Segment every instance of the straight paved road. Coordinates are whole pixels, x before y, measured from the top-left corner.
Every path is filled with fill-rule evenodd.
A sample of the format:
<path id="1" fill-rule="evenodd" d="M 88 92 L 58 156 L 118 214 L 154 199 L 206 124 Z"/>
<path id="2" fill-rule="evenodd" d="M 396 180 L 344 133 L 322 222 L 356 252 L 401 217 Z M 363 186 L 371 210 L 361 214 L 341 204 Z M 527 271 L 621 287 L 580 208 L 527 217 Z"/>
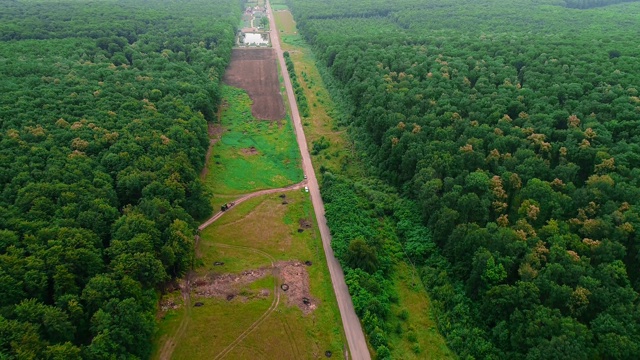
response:
<path id="1" fill-rule="evenodd" d="M 371 360 L 360 322 L 355 312 L 351 298 L 346 285 L 341 267 L 334 255 L 331 246 L 331 237 L 324 213 L 324 205 L 320 193 L 318 184 L 311 161 L 299 113 L 290 78 L 288 73 L 279 41 L 279 37 L 272 9 L 267 0 L 271 32 L 271 41 L 278 58 L 286 89 L 287 95 L 291 109 L 292 118 L 299 147 L 301 152 L 303 169 L 308 178 L 308 185 L 321 236 L 331 278 L 338 304 L 347 341 L 352 359 L 361 360 Z"/>

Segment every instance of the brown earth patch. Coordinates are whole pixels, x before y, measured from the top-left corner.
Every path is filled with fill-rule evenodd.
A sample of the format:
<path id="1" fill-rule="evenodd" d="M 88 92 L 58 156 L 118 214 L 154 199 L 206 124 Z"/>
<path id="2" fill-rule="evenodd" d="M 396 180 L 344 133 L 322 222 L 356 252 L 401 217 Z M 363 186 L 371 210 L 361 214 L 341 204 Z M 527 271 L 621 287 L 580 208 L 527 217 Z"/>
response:
<path id="1" fill-rule="evenodd" d="M 279 286 L 277 291 L 282 291 L 287 297 L 287 306 L 297 306 L 305 315 L 310 313 L 317 308 L 318 301 L 310 296 L 309 277 L 305 264 L 297 261 L 281 261 L 276 263 L 274 268 L 262 268 L 245 271 L 239 274 L 210 274 L 192 279 L 191 284 L 191 289 L 196 296 L 221 298 L 230 301 L 237 299 L 241 301 L 245 301 L 254 298 L 264 298 L 271 295 L 271 289 L 263 289 L 248 291 L 242 287 L 273 273 L 279 280 L 280 284 L 286 284 L 287 291 L 282 290 L 283 286 Z"/>
<path id="2" fill-rule="evenodd" d="M 273 49 L 269 48 L 251 48 L 249 49 L 233 49 L 231 61 L 223 79 L 225 83 L 246 90 L 253 102 L 252 109 L 253 116 L 258 119 L 269 120 L 280 120 L 284 118 L 285 114 L 285 110 L 279 83 L 276 56 Z"/>
<path id="3" fill-rule="evenodd" d="M 245 148 L 241 149 L 242 154 L 247 156 L 256 155 L 258 154 L 258 152 L 256 148 L 252 146 L 249 148 Z"/>
<path id="4" fill-rule="evenodd" d="M 240 291 L 242 286 L 253 282 L 266 276 L 272 270 L 268 268 L 258 268 L 260 269 L 248 270 L 238 274 L 209 274 L 205 276 L 199 277 L 193 280 L 192 288 L 196 296 L 207 297 L 229 298 L 238 297 L 245 300 L 252 297 L 259 296 L 265 292 L 257 291 L 253 294 L 246 291 Z"/>
<path id="5" fill-rule="evenodd" d="M 317 308 L 318 301 L 311 297 L 309 287 L 309 276 L 305 265 L 296 261 L 291 262 L 278 262 L 276 265 L 282 282 L 288 285 L 288 289 L 285 293 L 287 297 L 287 304 L 290 306 L 296 306 L 306 315 L 310 313 Z"/>
<path id="6" fill-rule="evenodd" d="M 210 139 L 211 144 L 215 144 L 216 142 L 220 140 L 222 134 L 225 130 L 224 129 L 220 124 L 212 123 L 208 123 L 208 132 Z"/>
<path id="7" fill-rule="evenodd" d="M 171 298 L 164 298 L 160 303 L 160 307 L 159 305 L 160 310 L 157 316 L 157 317 L 162 318 L 163 318 L 168 311 L 177 309 L 181 307 L 181 304 L 176 303 L 175 299 Z"/>
<path id="8" fill-rule="evenodd" d="M 312 227 L 312 224 L 310 220 L 302 218 L 303 219 L 299 219 L 299 224 L 300 228 L 307 229 L 308 229 Z"/>

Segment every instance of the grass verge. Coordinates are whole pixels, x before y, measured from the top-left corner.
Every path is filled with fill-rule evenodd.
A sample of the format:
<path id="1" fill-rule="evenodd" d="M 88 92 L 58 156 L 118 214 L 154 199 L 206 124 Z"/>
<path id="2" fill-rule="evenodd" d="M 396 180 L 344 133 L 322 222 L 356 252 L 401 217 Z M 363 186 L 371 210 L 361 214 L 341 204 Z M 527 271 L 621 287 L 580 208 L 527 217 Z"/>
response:
<path id="1" fill-rule="evenodd" d="M 312 153 L 312 159 L 319 181 L 321 176 L 320 166 L 334 171 L 347 172 L 353 175 L 360 175 L 360 166 L 352 166 L 355 160 L 351 150 L 352 146 L 345 135 L 345 129 L 339 129 L 334 119 L 335 113 L 335 107 L 330 95 L 315 64 L 315 59 L 311 50 L 298 33 L 290 11 L 280 11 L 274 14 L 278 29 L 282 30 L 281 35 L 282 49 L 289 52 L 291 58 L 295 65 L 296 75 L 303 89 L 309 105 L 310 116 L 303 119 L 308 146 Z M 320 150 L 315 153 L 314 148 Z"/>
<path id="2" fill-rule="evenodd" d="M 413 268 L 401 261 L 395 268 L 394 284 L 399 298 L 398 304 L 392 304 L 393 321 L 390 325 L 395 331 L 391 332 L 388 339 L 394 358 L 401 359 L 455 359 L 456 357 L 446 345 L 429 310 L 430 306 L 430 300 L 427 294 L 418 274 L 413 272 Z"/>

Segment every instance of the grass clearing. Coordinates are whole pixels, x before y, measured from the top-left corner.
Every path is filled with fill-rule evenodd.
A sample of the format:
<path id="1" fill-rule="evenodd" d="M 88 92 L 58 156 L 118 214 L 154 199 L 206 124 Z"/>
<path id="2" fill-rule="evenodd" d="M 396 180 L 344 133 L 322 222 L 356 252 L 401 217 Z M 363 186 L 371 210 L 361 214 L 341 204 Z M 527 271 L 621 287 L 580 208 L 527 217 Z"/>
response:
<path id="1" fill-rule="evenodd" d="M 315 255 L 323 254 L 319 238 L 319 234 L 315 234 L 317 227 L 311 203 L 307 194 L 302 189 L 289 192 L 285 192 L 285 199 L 276 194 L 254 198 L 238 205 L 231 211 L 201 233 L 201 253 L 203 258 L 208 258 L 207 247 L 209 243 L 222 242 L 229 245 L 253 248 L 267 253 L 277 260 L 291 260 L 293 255 L 303 261 Z M 298 232 L 300 219 L 308 219 L 312 224 L 312 228 L 304 230 L 302 234 Z M 286 205 L 282 204 L 283 200 L 288 201 Z"/>
<path id="2" fill-rule="evenodd" d="M 212 272 L 239 273 L 247 269 L 269 266 L 271 262 L 265 256 L 247 251 L 242 249 L 230 248 L 223 248 L 208 242 L 201 245 L 199 250 L 204 254 L 197 261 L 199 265 L 195 272 L 199 274 L 204 274 Z M 218 266 L 213 264 L 216 262 L 221 262 L 225 265 Z"/>
<path id="3" fill-rule="evenodd" d="M 176 291 L 166 294 L 162 297 L 163 302 L 173 301 L 179 308 L 167 310 L 158 320 L 158 330 L 155 336 L 155 340 L 153 345 L 152 359 L 159 359 L 160 351 L 166 340 L 174 335 L 179 327 L 186 313 L 184 307 L 184 300 L 180 291 Z"/>
<path id="4" fill-rule="evenodd" d="M 211 200 L 215 210 L 229 198 L 218 199 L 218 195 L 234 195 L 247 193 L 262 189 L 282 187 L 298 182 L 302 177 L 300 165 L 300 155 L 289 118 L 279 122 L 264 121 L 255 119 L 251 113 L 251 100 L 244 90 L 228 86 L 222 86 L 223 101 L 226 107 L 222 110 L 221 124 L 226 130 L 223 134 L 221 140 L 215 144 L 208 165 L 209 171 L 215 175 L 206 177 L 205 184 L 212 193 L 217 195 Z"/>
<path id="5" fill-rule="evenodd" d="M 341 359 L 345 342 L 340 315 L 334 295 L 310 198 L 302 189 L 284 193 L 286 198 L 281 198 L 279 193 L 253 198 L 234 207 L 216 222 L 202 232 L 197 252 L 198 256 L 196 274 L 203 275 L 213 273 L 240 273 L 244 271 L 269 266 L 271 261 L 268 257 L 253 250 L 267 253 L 277 261 L 311 261 L 313 265 L 304 267 L 309 275 L 310 296 L 317 302 L 317 309 L 305 316 L 297 306 L 287 304 L 287 293 L 282 291 L 279 305 L 260 325 L 227 354 L 227 358 L 299 359 L 324 357 L 324 351 L 332 351 L 332 358 Z M 239 287 L 239 294 L 251 294 L 267 288 L 270 292 L 268 297 L 248 297 L 244 301 L 237 298 L 232 300 L 198 297 L 192 292 L 191 303 L 204 302 L 203 306 L 190 308 L 191 314 L 184 332 L 177 342 L 172 359 L 212 359 L 231 343 L 266 311 L 274 299 L 273 289 L 278 281 L 272 274 Z M 168 311 L 160 325 L 160 338 L 174 333 L 186 313 L 183 308 Z M 224 265 L 213 265 L 224 261 Z"/>
<path id="6" fill-rule="evenodd" d="M 276 194 L 254 198 L 235 206 L 214 224 L 202 231 L 197 250 L 195 276 L 202 277 L 209 274 L 240 274 L 246 271 L 270 266 L 272 257 L 277 261 L 310 261 L 313 265 L 304 267 L 309 277 L 309 293 L 317 309 L 306 315 L 294 304 L 288 304 L 288 295 L 282 291 L 278 306 L 256 328 L 224 357 L 229 358 L 297 359 L 310 358 L 324 358 L 327 350 L 332 351 L 334 359 L 342 359 L 346 341 L 311 202 L 304 190 L 285 192 L 285 199 Z M 288 118 L 280 123 L 256 120 L 251 114 L 251 101 L 244 90 L 223 85 L 222 91 L 224 108 L 221 115 L 221 125 L 225 130 L 220 140 L 214 146 L 209 162 L 205 184 L 214 195 L 211 201 L 215 211 L 223 204 L 236 199 L 239 195 L 263 189 L 286 186 L 301 181 L 300 156 L 292 126 Z M 213 359 L 267 311 L 276 297 L 275 287 L 280 279 L 271 274 L 252 282 L 238 286 L 239 298 L 232 299 L 197 296 L 195 292 L 191 293 L 191 307 L 185 309 L 180 291 L 166 295 L 162 300 L 172 299 L 180 308 L 168 310 L 160 321 L 154 359 L 160 358 L 160 349 L 167 338 L 173 338 L 176 344 L 171 359 Z M 269 289 L 269 296 L 256 297 L 251 295 Z M 196 302 L 202 302 L 204 306 L 192 307 Z"/>
<path id="7" fill-rule="evenodd" d="M 254 332 L 248 336 L 244 345 L 236 347 L 228 356 L 232 359 L 315 359 L 326 358 L 324 354 L 327 349 L 333 352 L 332 359 L 342 359 L 341 344 L 337 343 L 328 347 L 319 346 L 322 340 L 318 335 L 325 335 L 318 332 L 314 327 L 325 328 L 327 324 L 322 324 L 320 319 L 307 319 L 295 308 L 279 308 L 280 312 L 276 316 L 270 317 L 263 323 L 264 327 L 272 329 L 272 331 L 262 333 Z M 261 342 L 270 344 L 268 352 L 251 344 Z M 304 344 L 300 338 L 305 338 Z"/>
<path id="8" fill-rule="evenodd" d="M 215 242 L 223 242 L 229 245 L 251 248 L 263 251 L 274 257 L 276 261 L 285 260 L 311 261 L 313 265 L 306 267 L 309 274 L 310 291 L 313 298 L 319 300 L 319 307 L 312 313 L 305 316 L 298 308 L 286 305 L 286 293 L 276 311 L 247 338 L 243 342 L 243 346 L 237 348 L 228 355 L 232 358 L 243 358 L 242 354 L 254 353 L 261 354 L 258 350 L 269 344 L 265 358 L 301 358 L 314 357 L 330 349 L 339 358 L 344 343 L 340 316 L 331 284 L 324 254 L 311 203 L 307 194 L 300 190 L 285 193 L 284 200 L 278 193 L 256 198 L 239 205 L 210 227 L 204 230 L 201 235 L 202 253 L 203 258 L 214 258 L 222 249 L 215 247 Z M 312 226 L 299 233 L 301 219 L 307 219 Z M 288 201 L 286 205 L 282 204 L 283 200 Z"/>
<path id="9" fill-rule="evenodd" d="M 279 31 L 281 36 L 286 35 L 291 35 L 297 32 L 293 18 L 291 12 L 287 9 L 277 9 L 275 4 L 271 6 L 277 11 L 274 14 L 275 19 L 277 28 Z M 278 10 L 283 10 L 279 12 Z"/>

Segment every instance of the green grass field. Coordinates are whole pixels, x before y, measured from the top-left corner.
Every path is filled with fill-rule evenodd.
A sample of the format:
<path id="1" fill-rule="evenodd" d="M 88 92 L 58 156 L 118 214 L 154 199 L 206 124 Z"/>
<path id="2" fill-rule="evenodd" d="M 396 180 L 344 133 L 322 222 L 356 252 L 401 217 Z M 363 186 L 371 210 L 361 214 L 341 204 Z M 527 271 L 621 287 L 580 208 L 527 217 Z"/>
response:
<path id="1" fill-rule="evenodd" d="M 300 165 L 300 155 L 289 118 L 278 122 L 272 122 L 255 119 L 251 113 L 251 100 L 244 90 L 228 86 L 223 86 L 222 90 L 225 107 L 222 111 L 221 120 L 222 125 L 225 130 L 220 141 L 214 146 L 212 155 L 207 165 L 212 176 L 207 176 L 205 183 L 209 190 L 215 195 L 213 201 L 215 210 L 222 203 L 226 202 L 224 195 L 234 195 L 248 193 L 262 189 L 283 187 L 303 180 Z M 216 199 L 222 195 L 223 201 Z"/>
<path id="2" fill-rule="evenodd" d="M 229 214 L 224 216 L 211 226 L 201 232 L 201 254 L 203 258 L 215 261 L 215 255 L 208 254 L 207 247 L 211 239 L 223 239 L 225 244 L 237 246 L 247 246 L 267 253 L 277 260 L 286 260 L 291 259 L 292 254 L 304 261 L 310 257 L 323 254 L 318 234 L 318 242 L 310 249 L 310 239 L 316 237 L 315 231 L 316 227 L 312 206 L 307 194 L 300 189 L 284 193 L 289 204 L 283 206 L 282 201 L 278 194 L 255 198 L 238 205 Z M 307 219 L 313 223 L 313 228 L 300 233 L 297 232 L 299 219 Z"/>
<path id="3" fill-rule="evenodd" d="M 211 243 L 220 242 L 231 245 L 248 247 L 266 252 L 277 260 L 312 261 L 313 265 L 306 268 L 309 274 L 310 290 L 312 297 L 319 300 L 320 305 L 314 312 L 306 316 L 297 308 L 279 304 L 278 311 L 271 319 L 255 331 L 253 338 L 259 343 L 272 336 L 274 343 L 282 342 L 273 337 L 273 332 L 284 331 L 278 324 L 285 321 L 293 333 L 298 352 L 312 351 L 301 358 L 311 358 L 319 351 L 332 350 L 334 357 L 339 359 L 343 344 L 341 320 L 332 287 L 312 206 L 308 194 L 300 190 L 285 193 L 287 205 L 282 204 L 283 199 L 276 194 L 258 198 L 239 205 L 235 213 L 230 213 L 202 232 L 202 258 L 211 260 L 223 258 L 224 250 Z M 297 358 L 295 349 L 290 343 L 282 345 L 283 349 L 279 357 L 268 356 L 268 358 Z M 300 218 L 310 220 L 312 227 L 299 234 L 298 230 Z M 231 262 L 231 269 L 238 268 Z M 271 322 L 276 325 L 267 325 Z"/>
<path id="4" fill-rule="evenodd" d="M 266 311 L 272 303 L 273 294 L 266 298 L 244 302 L 238 301 L 226 301 L 226 299 L 204 298 L 198 298 L 197 301 L 204 302 L 203 306 L 192 309 L 189 323 L 184 334 L 179 339 L 172 355 L 171 359 L 213 359 L 216 355 L 236 338 L 242 331 L 248 327 Z"/>
<path id="5" fill-rule="evenodd" d="M 284 37 L 292 35 L 297 32 L 293 18 L 289 11 L 278 11 L 280 12 L 274 13 L 274 17 L 276 22 L 277 27 L 280 32 L 280 36 L 282 40 L 286 43 Z"/>

